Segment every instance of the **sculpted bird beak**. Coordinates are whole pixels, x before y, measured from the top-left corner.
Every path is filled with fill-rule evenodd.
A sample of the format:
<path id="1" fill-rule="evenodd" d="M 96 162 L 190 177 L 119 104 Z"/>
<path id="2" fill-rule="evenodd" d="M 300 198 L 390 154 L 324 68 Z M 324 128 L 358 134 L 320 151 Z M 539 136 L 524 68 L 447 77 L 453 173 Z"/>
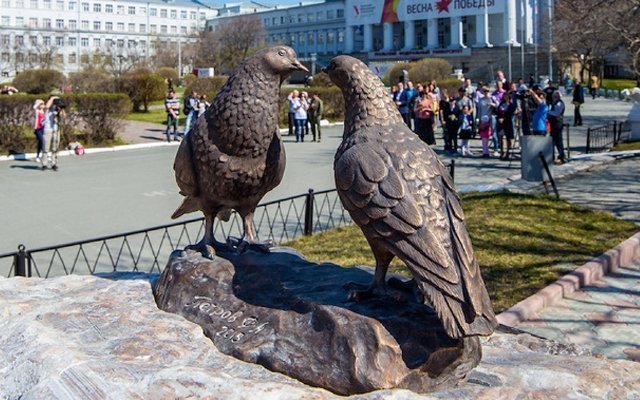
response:
<path id="1" fill-rule="evenodd" d="M 301 63 L 297 59 L 292 61 L 292 66 L 295 70 L 306 71 L 304 72 L 309 72 L 309 70 Z"/>

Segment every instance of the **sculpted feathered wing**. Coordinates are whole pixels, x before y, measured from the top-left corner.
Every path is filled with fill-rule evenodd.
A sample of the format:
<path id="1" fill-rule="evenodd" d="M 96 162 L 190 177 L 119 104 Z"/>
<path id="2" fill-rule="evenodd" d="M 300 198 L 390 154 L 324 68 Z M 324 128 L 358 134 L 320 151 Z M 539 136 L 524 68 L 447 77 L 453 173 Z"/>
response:
<path id="1" fill-rule="evenodd" d="M 192 136 L 187 136 L 180 144 L 174 162 L 174 169 L 176 182 L 180 190 L 180 194 L 185 196 L 182 202 L 172 215 L 171 218 L 175 219 L 187 213 L 198 211 L 201 208 L 197 198 L 200 194 L 200 190 L 196 173 L 196 169 L 194 163 L 192 145 L 190 140 Z M 194 135 L 197 130 L 198 124 L 206 124 L 206 120 L 202 118 L 197 121 L 197 124 L 192 131 Z"/>
<path id="2" fill-rule="evenodd" d="M 376 246 L 380 246 L 405 262 L 416 280 L 420 289 L 435 309 L 447 332 L 453 339 L 463 336 L 491 334 L 496 323 L 495 318 L 464 223 L 464 215 L 449 175 L 434 153 L 411 132 L 405 133 L 406 127 L 383 143 L 372 140 L 363 141 L 348 148 L 336 159 L 335 166 L 337 186 L 341 200 L 376 252 Z M 357 133 L 353 137 L 384 137 L 385 133 L 369 132 L 361 134 Z"/>

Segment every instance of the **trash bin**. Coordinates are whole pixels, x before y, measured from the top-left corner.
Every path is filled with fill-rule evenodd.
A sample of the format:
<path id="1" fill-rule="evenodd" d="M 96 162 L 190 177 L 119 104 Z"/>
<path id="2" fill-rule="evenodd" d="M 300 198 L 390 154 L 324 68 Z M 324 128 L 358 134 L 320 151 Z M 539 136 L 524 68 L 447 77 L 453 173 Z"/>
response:
<path id="1" fill-rule="evenodd" d="M 544 180 L 544 168 L 538 154 L 542 152 L 545 159 L 550 166 L 553 161 L 553 142 L 551 136 L 547 135 L 521 135 L 521 173 L 522 179 L 529 181 L 535 181 L 540 182 Z"/>

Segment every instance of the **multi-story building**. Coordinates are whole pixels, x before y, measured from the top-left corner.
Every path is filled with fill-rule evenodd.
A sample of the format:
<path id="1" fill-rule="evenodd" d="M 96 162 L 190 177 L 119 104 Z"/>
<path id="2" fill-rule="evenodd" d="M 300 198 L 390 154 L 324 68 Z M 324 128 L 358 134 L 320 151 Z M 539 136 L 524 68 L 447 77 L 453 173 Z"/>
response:
<path id="1" fill-rule="evenodd" d="M 197 33 L 203 29 L 206 21 L 218 14 L 215 9 L 195 0 L 0 0 L 0 74 L 4 77 L 10 77 L 24 69 L 45 66 L 50 66 L 61 70 L 65 73 L 74 72 L 93 62 L 93 58 L 103 56 L 124 62 L 151 56 L 157 47 L 174 48 L 177 54 L 182 44 L 195 40 Z"/>
<path id="2" fill-rule="evenodd" d="M 306 58 L 315 52 L 321 63 L 339 53 L 352 54 L 366 61 L 382 64 L 428 57 L 445 57 L 457 68 L 469 72 L 480 71 L 484 76 L 499 68 L 507 69 L 511 63 L 514 75 L 544 74 L 548 72 L 546 48 L 541 48 L 543 33 L 541 29 L 547 23 L 545 10 L 551 0 L 327 0 L 318 2 L 302 3 L 296 6 L 280 6 L 269 9 L 237 6 L 237 12 L 228 12 L 207 22 L 207 29 L 215 29 L 215 26 L 241 14 L 252 13 L 260 19 L 267 32 L 265 41 L 269 44 L 284 43 L 294 48 L 299 55 Z"/>

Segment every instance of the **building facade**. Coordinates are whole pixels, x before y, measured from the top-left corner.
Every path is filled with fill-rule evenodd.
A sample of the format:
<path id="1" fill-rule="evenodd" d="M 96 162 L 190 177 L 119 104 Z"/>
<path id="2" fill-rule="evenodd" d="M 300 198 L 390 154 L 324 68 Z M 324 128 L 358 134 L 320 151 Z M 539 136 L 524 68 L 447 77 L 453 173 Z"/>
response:
<path id="1" fill-rule="evenodd" d="M 158 46 L 170 46 L 178 52 L 182 44 L 194 40 L 198 32 L 204 29 L 206 20 L 218 14 L 215 9 L 197 1 L 183 0 L 147 0 L 0 0 L 0 74 L 6 79 L 25 69 L 47 66 L 58 69 L 66 73 L 75 72 L 92 63 L 96 57 L 105 56 L 123 63 L 137 59 L 150 57 Z"/>

